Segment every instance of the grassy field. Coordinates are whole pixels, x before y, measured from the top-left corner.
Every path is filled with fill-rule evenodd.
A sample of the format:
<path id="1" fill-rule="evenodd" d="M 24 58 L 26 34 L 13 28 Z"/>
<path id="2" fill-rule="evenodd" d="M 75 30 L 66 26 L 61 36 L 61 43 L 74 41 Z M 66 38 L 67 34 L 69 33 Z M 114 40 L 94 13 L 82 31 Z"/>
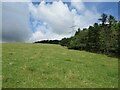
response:
<path id="1" fill-rule="evenodd" d="M 0 90 L 2 87 L 2 43 L 0 43 Z"/>
<path id="2" fill-rule="evenodd" d="M 12 88 L 10 87 L 19 88 L 31 88 L 35 87 L 42 88 L 90 88 L 111 88 L 118 87 L 118 59 L 116 58 L 109 57 L 105 55 L 90 53 L 85 51 L 69 50 L 67 48 L 57 45 L 43 44 L 13 43 L 4 43 L 2 47 L 3 47 L 2 52 L 2 80 L 2 87 L 6 88 Z"/>

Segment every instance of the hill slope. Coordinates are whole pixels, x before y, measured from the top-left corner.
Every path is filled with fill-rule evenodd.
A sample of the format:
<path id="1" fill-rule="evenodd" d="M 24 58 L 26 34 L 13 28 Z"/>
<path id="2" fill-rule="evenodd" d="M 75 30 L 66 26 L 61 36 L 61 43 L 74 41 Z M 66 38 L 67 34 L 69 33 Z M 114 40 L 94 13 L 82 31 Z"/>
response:
<path id="1" fill-rule="evenodd" d="M 12 87 L 19 88 L 19 87 L 24 88 L 41 87 L 40 88 L 46 87 L 59 88 L 59 87 L 66 88 L 70 87 L 75 88 L 87 88 L 97 87 L 95 88 L 106 87 L 108 88 L 113 87 L 118 87 L 118 81 L 117 83 L 118 77 L 118 59 L 116 58 L 108 57 L 104 55 L 96 54 L 83 51 L 69 50 L 66 48 L 58 45 L 40 44 L 10 43 L 4 43 L 3 45 L 2 56 L 3 82 L 3 87 L 8 87 L 8 88 Z"/>

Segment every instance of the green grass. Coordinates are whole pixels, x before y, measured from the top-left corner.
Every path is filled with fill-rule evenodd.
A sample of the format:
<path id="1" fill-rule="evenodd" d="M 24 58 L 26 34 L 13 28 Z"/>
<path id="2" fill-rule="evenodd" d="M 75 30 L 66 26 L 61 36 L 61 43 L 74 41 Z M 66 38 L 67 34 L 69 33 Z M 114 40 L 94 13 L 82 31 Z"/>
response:
<path id="1" fill-rule="evenodd" d="M 0 90 L 2 87 L 2 44 L 0 42 Z"/>
<path id="2" fill-rule="evenodd" d="M 64 47 L 58 45 L 42 44 L 38 44 L 18 43 L 3 43 L 2 58 L 2 83 L 2 87 L 7 88 L 12 88 L 10 87 L 19 88 L 35 88 L 33 87 L 42 88 L 111 88 L 118 87 L 118 59 L 116 58 L 109 57 L 105 55 L 91 53 L 84 51 L 70 50 Z"/>

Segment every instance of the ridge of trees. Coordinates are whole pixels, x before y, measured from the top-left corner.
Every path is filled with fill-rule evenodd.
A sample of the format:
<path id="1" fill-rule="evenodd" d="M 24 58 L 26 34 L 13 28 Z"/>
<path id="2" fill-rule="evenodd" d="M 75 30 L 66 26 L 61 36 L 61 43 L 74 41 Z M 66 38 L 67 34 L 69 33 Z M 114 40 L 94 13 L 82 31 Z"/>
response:
<path id="1" fill-rule="evenodd" d="M 76 31 L 75 35 L 69 38 L 64 38 L 60 41 L 60 45 L 68 47 L 69 49 L 84 50 L 91 52 L 102 53 L 108 54 L 112 54 L 119 55 L 120 51 L 120 22 L 117 22 L 114 17 L 114 16 L 111 15 L 107 16 L 109 15 L 102 13 L 104 14 L 102 14 L 100 19 L 97 20 L 99 20 L 103 23 L 101 24 L 96 23 L 92 26 L 89 26 L 89 29 L 85 28 L 82 30 L 80 30 L 80 28 Z"/>

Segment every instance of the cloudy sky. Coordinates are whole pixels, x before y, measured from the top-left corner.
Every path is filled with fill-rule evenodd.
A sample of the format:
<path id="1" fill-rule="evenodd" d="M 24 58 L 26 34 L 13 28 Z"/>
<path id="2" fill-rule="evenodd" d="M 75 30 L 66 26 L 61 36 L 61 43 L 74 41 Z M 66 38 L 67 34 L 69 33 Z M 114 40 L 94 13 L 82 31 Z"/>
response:
<path id="1" fill-rule="evenodd" d="M 81 2 L 81 0 L 75 0 L 78 2 L 73 2 L 75 1 L 71 0 L 71 2 L 64 2 L 60 0 L 56 1 L 48 2 L 43 1 L 39 2 L 15 2 L 2 2 L 2 41 L 5 42 L 33 42 L 38 40 L 55 39 L 61 39 L 64 37 L 68 37 L 73 36 L 79 26 L 81 29 L 86 28 L 91 25 L 92 25 L 96 22 L 98 22 L 98 18 L 99 20 L 101 14 L 104 13 L 113 15 L 117 20 L 118 18 L 118 3 L 116 2 Z"/>

